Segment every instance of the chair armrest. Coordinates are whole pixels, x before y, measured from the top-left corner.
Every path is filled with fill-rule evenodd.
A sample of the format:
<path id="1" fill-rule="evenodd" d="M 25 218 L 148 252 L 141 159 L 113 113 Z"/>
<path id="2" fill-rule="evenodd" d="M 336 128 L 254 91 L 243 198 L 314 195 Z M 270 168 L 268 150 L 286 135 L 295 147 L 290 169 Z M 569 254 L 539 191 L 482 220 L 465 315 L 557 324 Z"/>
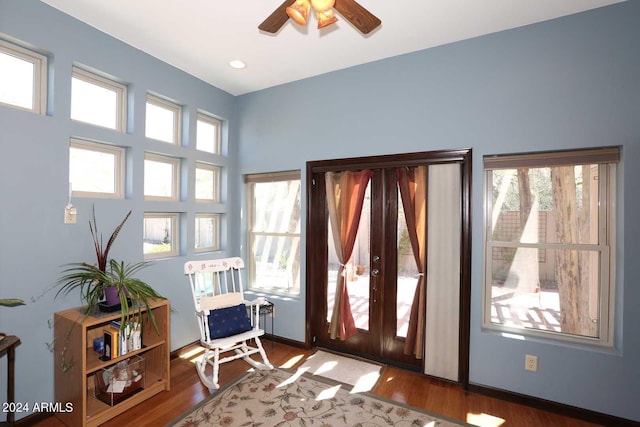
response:
<path id="1" fill-rule="evenodd" d="M 206 309 L 199 309 L 201 310 L 196 310 L 196 316 L 200 317 L 201 316 L 208 316 L 210 314 L 210 310 Z"/>
<path id="2" fill-rule="evenodd" d="M 267 301 L 265 297 L 258 297 L 255 299 L 250 301 L 246 300 L 244 302 L 245 305 L 250 306 L 256 306 L 263 305 L 267 303 Z"/>
<path id="3" fill-rule="evenodd" d="M 254 329 L 260 329 L 260 306 L 269 303 L 265 297 L 258 297 L 255 299 L 250 301 L 246 300 L 244 302 L 245 306 L 249 307 L 251 314 L 250 318 Z"/>

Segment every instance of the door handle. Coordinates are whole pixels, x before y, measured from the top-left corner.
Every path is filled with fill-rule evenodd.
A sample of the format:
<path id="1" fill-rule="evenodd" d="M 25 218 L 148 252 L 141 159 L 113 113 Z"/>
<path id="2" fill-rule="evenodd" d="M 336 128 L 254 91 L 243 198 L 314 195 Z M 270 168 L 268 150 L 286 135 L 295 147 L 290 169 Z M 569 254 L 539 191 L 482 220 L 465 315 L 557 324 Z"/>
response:
<path id="1" fill-rule="evenodd" d="M 373 280 L 371 281 L 372 287 L 372 291 L 373 303 L 377 303 L 377 280 Z M 375 277 L 374 278 L 374 279 L 378 277 L 380 273 L 379 269 L 372 269 L 371 272 L 371 276 Z"/>

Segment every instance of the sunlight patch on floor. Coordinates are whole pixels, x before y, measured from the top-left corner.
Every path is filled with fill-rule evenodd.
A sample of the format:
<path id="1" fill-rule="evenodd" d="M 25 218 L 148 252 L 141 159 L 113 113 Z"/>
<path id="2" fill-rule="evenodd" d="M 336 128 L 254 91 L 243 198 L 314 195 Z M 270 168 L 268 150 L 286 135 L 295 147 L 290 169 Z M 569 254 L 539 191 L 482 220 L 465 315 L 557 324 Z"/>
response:
<path id="1" fill-rule="evenodd" d="M 297 371 L 284 381 L 276 386 L 278 388 L 284 387 L 296 381 L 301 375 L 307 371 L 307 369 L 303 368 L 299 368 Z"/>
<path id="2" fill-rule="evenodd" d="M 338 365 L 338 361 L 330 361 L 323 363 L 319 368 L 318 367 L 314 373 L 314 374 L 322 376 L 327 373 L 331 371 Z"/>
<path id="3" fill-rule="evenodd" d="M 505 420 L 501 418 L 497 417 L 484 413 L 467 413 L 466 421 L 471 424 L 481 427 L 498 427 L 504 424 Z"/>
<path id="4" fill-rule="evenodd" d="M 295 356 L 291 358 L 283 364 L 279 366 L 282 368 L 288 369 L 289 368 L 293 368 L 304 356 L 305 355 L 301 354 L 297 356 Z"/>
<path id="5" fill-rule="evenodd" d="M 372 390 L 376 383 L 380 375 L 378 372 L 371 372 L 361 376 L 353 387 L 350 393 L 355 393 L 366 392 Z"/>
<path id="6" fill-rule="evenodd" d="M 343 386 L 339 385 L 335 385 L 335 386 L 327 388 L 321 391 L 317 396 L 315 400 L 317 401 L 330 399 L 334 398 L 336 394 L 340 389 Z"/>
<path id="7" fill-rule="evenodd" d="M 200 359 L 204 351 L 204 348 L 200 347 L 194 347 L 194 348 L 188 351 L 181 353 L 179 357 L 182 359 L 188 360 L 192 363 L 194 363 Z"/>

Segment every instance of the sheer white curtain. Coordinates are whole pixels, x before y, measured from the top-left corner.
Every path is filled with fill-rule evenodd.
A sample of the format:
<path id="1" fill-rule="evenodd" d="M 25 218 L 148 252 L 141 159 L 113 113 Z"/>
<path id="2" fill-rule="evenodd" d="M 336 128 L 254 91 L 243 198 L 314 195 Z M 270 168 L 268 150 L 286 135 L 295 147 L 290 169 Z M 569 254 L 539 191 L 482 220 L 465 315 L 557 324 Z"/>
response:
<path id="1" fill-rule="evenodd" d="M 458 380 L 459 333 L 460 263 L 461 219 L 461 166 L 457 164 L 429 165 L 428 205 L 427 282 L 424 371 L 427 374 L 455 381 Z"/>

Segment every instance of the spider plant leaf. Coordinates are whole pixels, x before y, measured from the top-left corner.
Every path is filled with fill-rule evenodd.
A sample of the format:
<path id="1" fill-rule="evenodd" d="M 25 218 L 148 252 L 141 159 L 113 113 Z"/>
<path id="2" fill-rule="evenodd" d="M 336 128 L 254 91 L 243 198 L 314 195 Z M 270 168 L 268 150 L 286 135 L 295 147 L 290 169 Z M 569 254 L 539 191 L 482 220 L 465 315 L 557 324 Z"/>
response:
<path id="1" fill-rule="evenodd" d="M 6 299 L 0 299 L 0 306 L 13 307 L 21 305 L 25 305 L 24 301 L 20 299 L 14 298 L 8 298 Z"/>

